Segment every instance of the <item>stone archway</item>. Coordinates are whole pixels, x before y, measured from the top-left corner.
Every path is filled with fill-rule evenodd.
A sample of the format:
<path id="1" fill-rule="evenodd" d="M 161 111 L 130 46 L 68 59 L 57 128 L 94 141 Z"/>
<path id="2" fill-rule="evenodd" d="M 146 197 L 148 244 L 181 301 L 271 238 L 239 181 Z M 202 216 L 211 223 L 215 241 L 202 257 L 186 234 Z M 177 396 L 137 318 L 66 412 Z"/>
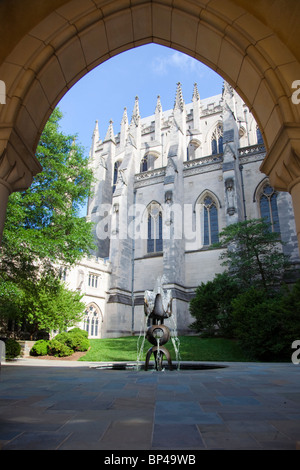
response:
<path id="1" fill-rule="evenodd" d="M 203 62 L 225 78 L 237 91 L 249 107 L 262 130 L 267 154 L 261 168 L 269 177 L 272 185 L 277 189 L 292 192 L 298 236 L 300 238 L 300 109 L 293 99 L 295 91 L 291 85 L 300 77 L 300 52 L 297 45 L 300 8 L 298 0 L 276 0 L 272 2 L 272 10 L 264 1 L 257 5 L 244 0 L 180 0 L 175 4 L 168 0 L 44 0 L 27 0 L 26 5 L 20 0 L 3 0 L 0 7 L 0 79 L 6 84 L 6 105 L 0 105 L 0 197 L 1 201 L 0 234 L 3 227 L 7 199 L 10 192 L 25 189 L 30 185 L 32 178 L 41 168 L 35 157 L 35 151 L 40 135 L 49 116 L 60 99 L 79 79 L 95 67 L 116 54 L 134 47 L 152 42 L 170 47 L 183 52 Z"/>

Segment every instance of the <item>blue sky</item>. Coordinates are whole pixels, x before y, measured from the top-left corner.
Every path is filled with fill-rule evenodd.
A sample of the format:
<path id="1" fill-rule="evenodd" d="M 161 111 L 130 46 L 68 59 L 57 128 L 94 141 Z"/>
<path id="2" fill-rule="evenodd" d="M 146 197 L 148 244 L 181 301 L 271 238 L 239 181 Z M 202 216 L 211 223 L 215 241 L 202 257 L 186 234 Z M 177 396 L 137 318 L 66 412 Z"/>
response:
<path id="1" fill-rule="evenodd" d="M 119 132 L 123 111 L 126 106 L 129 120 L 130 120 L 134 104 L 135 96 L 139 96 L 140 115 L 144 117 L 154 114 L 157 98 L 160 94 L 163 111 L 173 108 L 177 82 L 181 82 L 184 100 L 187 104 L 192 101 L 193 86 L 196 81 L 201 99 L 221 93 L 223 80 L 220 76 L 200 62 L 184 54 L 169 48 L 153 44 L 149 44 L 122 53 L 110 59 L 93 70 L 74 85 L 62 99 L 58 105 L 64 116 L 61 122 L 61 130 L 67 134 L 77 134 L 78 138 L 77 143 L 83 145 L 88 155 L 96 119 L 99 123 L 100 139 L 104 138 L 111 118 L 112 119 L 115 133 Z"/>

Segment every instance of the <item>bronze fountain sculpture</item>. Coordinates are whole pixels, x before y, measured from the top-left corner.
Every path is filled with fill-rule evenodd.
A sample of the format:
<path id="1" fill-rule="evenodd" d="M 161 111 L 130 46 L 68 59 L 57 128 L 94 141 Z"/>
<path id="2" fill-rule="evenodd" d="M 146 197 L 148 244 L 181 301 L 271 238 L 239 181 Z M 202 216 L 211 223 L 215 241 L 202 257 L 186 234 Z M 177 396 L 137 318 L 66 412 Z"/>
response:
<path id="1" fill-rule="evenodd" d="M 148 321 L 152 320 L 152 325 L 149 326 L 146 333 L 146 339 L 153 345 L 148 351 L 146 357 L 144 371 L 148 370 L 150 358 L 153 352 L 155 360 L 155 369 L 161 372 L 163 365 L 163 356 L 165 356 L 168 362 L 169 369 L 172 370 L 172 363 L 170 353 L 164 345 L 168 342 L 171 336 L 169 328 L 164 324 L 164 320 L 168 318 L 172 315 L 172 297 L 171 290 L 164 290 L 162 286 L 162 278 L 158 280 L 155 290 L 151 291 L 146 290 L 144 296 L 144 311 Z"/>

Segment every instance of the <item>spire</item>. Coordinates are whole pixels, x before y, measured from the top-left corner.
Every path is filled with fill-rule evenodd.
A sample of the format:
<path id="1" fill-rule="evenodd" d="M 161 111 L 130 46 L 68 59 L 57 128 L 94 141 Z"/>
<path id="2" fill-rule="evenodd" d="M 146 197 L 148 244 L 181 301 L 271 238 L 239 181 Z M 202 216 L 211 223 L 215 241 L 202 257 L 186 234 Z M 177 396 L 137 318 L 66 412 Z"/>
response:
<path id="1" fill-rule="evenodd" d="M 99 141 L 99 131 L 98 120 L 96 120 L 95 123 L 95 127 L 93 133 L 93 140 L 94 142 L 97 141 L 95 142 Z"/>
<path id="2" fill-rule="evenodd" d="M 192 99 L 193 105 L 193 119 L 194 121 L 193 126 L 196 133 L 201 133 L 201 120 L 200 122 L 201 114 L 201 108 L 200 97 L 197 86 L 197 83 L 195 83 L 194 86 Z"/>
<path id="3" fill-rule="evenodd" d="M 157 102 L 155 110 L 155 113 L 160 113 L 162 112 L 162 108 L 159 94 L 157 97 Z"/>
<path id="4" fill-rule="evenodd" d="M 128 122 L 127 109 L 125 106 L 121 123 L 120 138 L 120 146 L 123 147 L 124 147 L 126 143 L 128 127 Z"/>
<path id="5" fill-rule="evenodd" d="M 193 103 L 195 101 L 200 101 L 200 97 L 197 86 L 197 83 L 194 83 L 194 87 L 192 99 Z"/>
<path id="6" fill-rule="evenodd" d="M 162 108 L 160 98 L 160 96 L 157 97 L 157 102 L 155 110 L 155 141 L 162 143 L 161 142 L 161 136 L 162 116 Z"/>
<path id="7" fill-rule="evenodd" d="M 133 123 L 134 122 L 137 127 L 138 125 L 140 120 L 139 103 L 139 99 L 136 95 L 135 100 L 135 102 L 132 116 L 131 123 Z"/>
<path id="8" fill-rule="evenodd" d="M 121 124 L 121 125 L 124 124 L 126 126 L 128 123 L 127 109 L 125 106 L 122 119 Z"/>
<path id="9" fill-rule="evenodd" d="M 104 142 L 113 141 L 111 142 L 115 143 L 115 140 L 113 128 L 113 122 L 114 121 L 110 120 L 109 125 Z"/>
<path id="10" fill-rule="evenodd" d="M 182 93 L 181 84 L 179 81 L 177 84 L 176 96 L 174 105 L 174 109 L 180 109 L 182 112 L 184 108 L 184 102 Z"/>

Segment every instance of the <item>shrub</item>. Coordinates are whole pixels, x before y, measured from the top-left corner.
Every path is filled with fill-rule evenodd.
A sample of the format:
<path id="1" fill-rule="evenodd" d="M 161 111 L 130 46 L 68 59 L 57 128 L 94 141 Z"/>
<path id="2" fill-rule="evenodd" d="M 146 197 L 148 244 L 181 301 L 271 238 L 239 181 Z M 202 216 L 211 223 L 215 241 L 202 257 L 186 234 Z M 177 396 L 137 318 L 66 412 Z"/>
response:
<path id="1" fill-rule="evenodd" d="M 68 331 L 68 333 L 73 333 L 71 334 L 78 333 L 80 335 L 81 335 L 86 338 L 88 338 L 88 332 L 79 328 L 76 327 Z"/>
<path id="2" fill-rule="evenodd" d="M 60 333 L 55 336 L 55 340 L 61 342 L 62 344 L 66 344 L 67 340 L 68 340 L 68 336 L 67 332 L 63 332 L 61 333 Z"/>
<path id="3" fill-rule="evenodd" d="M 15 358 L 20 355 L 21 351 L 21 347 L 19 343 L 13 339 L 8 339 L 5 343 L 5 351 L 6 357 L 7 359 L 11 359 Z"/>
<path id="4" fill-rule="evenodd" d="M 74 329 L 58 334 L 55 338 L 55 339 L 63 344 L 64 344 L 73 351 L 84 351 L 88 350 L 89 346 L 89 341 L 87 337 L 88 333 L 78 328 L 74 328 Z"/>
<path id="5" fill-rule="evenodd" d="M 45 340 L 39 340 L 35 342 L 30 351 L 30 355 L 33 356 L 43 356 L 48 354 L 48 344 L 49 342 Z"/>
<path id="6" fill-rule="evenodd" d="M 241 294 L 232 302 L 233 308 L 233 320 L 235 332 L 240 344 L 245 352 L 251 355 L 252 358 L 262 360 L 286 360 L 290 358 L 291 354 L 291 345 L 294 340 L 300 338 L 300 322 L 299 313 L 294 308 L 297 296 L 300 286 L 296 286 L 291 293 L 278 293 L 273 296 L 267 295 L 265 290 L 260 290 L 253 287 Z"/>
<path id="7" fill-rule="evenodd" d="M 239 294 L 239 288 L 236 282 L 226 273 L 216 275 L 214 279 L 197 287 L 195 297 L 191 300 L 189 308 L 191 315 L 196 319 L 189 327 L 203 334 L 201 336 L 213 336 L 217 333 L 222 336 L 227 337 L 232 337 L 232 310 L 231 301 Z"/>
<path id="8" fill-rule="evenodd" d="M 67 343 L 65 343 L 75 351 L 84 351 L 88 350 L 89 346 L 89 341 L 87 337 L 87 333 L 82 330 L 78 329 L 73 329 L 68 332 L 68 336 Z"/>
<path id="9" fill-rule="evenodd" d="M 54 338 L 48 343 L 48 350 L 49 354 L 54 356 L 57 357 L 62 357 L 69 356 L 73 354 L 73 350 L 66 345 L 59 341 Z"/>

